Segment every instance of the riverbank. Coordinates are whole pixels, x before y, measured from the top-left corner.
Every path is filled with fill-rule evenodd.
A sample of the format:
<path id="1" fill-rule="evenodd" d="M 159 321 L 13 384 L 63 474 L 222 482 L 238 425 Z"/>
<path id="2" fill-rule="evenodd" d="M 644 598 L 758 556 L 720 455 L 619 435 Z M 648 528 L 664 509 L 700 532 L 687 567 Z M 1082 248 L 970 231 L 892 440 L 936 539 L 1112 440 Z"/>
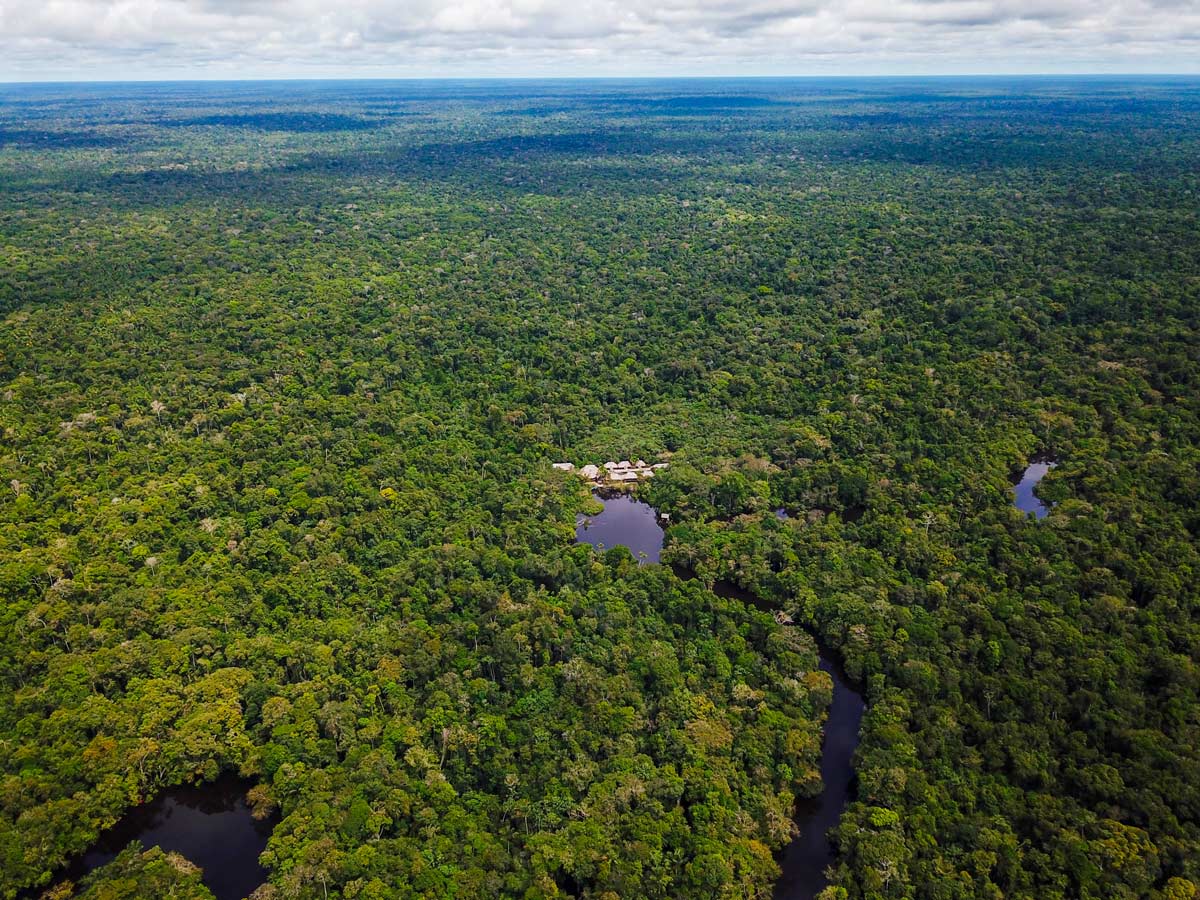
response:
<path id="1" fill-rule="evenodd" d="M 774 900 L 813 900 L 828 883 L 824 873 L 835 860 L 836 849 L 827 837 L 854 796 L 855 778 L 852 760 L 859 743 L 861 722 L 866 706 L 862 693 L 855 689 L 832 651 L 823 646 L 815 634 L 805 629 L 817 643 L 820 669 L 830 674 L 833 684 L 832 698 L 823 729 L 820 769 L 823 789 L 815 797 L 799 800 L 793 813 L 798 835 L 775 856 L 782 872 L 773 890 Z M 666 537 L 657 513 L 651 506 L 622 493 L 603 497 L 604 510 L 595 516 L 578 518 L 576 540 L 604 550 L 618 544 L 628 547 L 642 562 L 659 562 Z M 757 595 L 730 582 L 718 580 L 710 589 L 719 596 L 740 601 L 774 615 L 780 610 Z M 696 577 L 694 572 L 680 566 L 671 566 L 677 576 L 687 581 Z"/>

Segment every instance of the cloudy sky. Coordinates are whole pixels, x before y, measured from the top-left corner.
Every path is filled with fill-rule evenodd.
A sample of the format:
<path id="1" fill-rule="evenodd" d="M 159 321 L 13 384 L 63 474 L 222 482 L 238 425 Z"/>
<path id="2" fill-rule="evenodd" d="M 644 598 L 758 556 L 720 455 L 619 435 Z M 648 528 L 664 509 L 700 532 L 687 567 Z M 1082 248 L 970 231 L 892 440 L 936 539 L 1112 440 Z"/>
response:
<path id="1" fill-rule="evenodd" d="M 846 74 L 1032 72 L 1200 72 L 1200 0 L 333 0 L 0 0 L 0 80 L 361 76 Z"/>

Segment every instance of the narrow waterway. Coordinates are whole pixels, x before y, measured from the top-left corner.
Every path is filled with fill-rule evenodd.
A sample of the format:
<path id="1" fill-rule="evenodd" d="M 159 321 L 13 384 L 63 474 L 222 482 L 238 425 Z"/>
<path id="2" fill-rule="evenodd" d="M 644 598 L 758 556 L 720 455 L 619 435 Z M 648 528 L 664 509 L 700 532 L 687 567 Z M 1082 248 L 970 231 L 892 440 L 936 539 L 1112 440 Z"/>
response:
<path id="1" fill-rule="evenodd" d="M 835 849 L 826 834 L 837 825 L 843 812 L 853 798 L 854 786 L 853 756 L 859 742 L 860 725 L 866 707 L 862 695 L 852 687 L 832 655 L 822 648 L 820 652 L 820 669 L 830 674 L 833 681 L 833 695 L 824 729 L 821 761 L 822 793 L 798 802 L 795 819 L 801 833 L 785 849 L 779 859 L 782 871 L 773 893 L 775 900 L 812 900 L 827 884 L 825 869 L 834 862 Z"/>
<path id="2" fill-rule="evenodd" d="M 853 797 L 854 785 L 853 756 L 858 745 L 861 722 L 866 707 L 862 696 L 850 683 L 833 655 L 818 643 L 820 669 L 830 674 L 833 684 L 832 700 L 824 727 L 821 761 L 822 793 L 799 802 L 794 813 L 799 835 L 776 856 L 782 871 L 774 890 L 774 900 L 813 900 L 827 884 L 825 872 L 835 859 L 835 849 L 827 836 Z M 627 547 L 644 562 L 659 562 L 665 536 L 656 511 L 651 507 L 626 495 L 604 500 L 605 510 L 594 517 L 578 517 L 576 539 L 604 550 L 618 544 Z M 720 596 L 739 600 L 768 612 L 774 612 L 774 607 L 755 594 L 727 581 L 717 581 L 711 590 Z M 696 577 L 688 569 L 674 567 L 680 578 Z"/>
<path id="3" fill-rule="evenodd" d="M 821 764 L 822 791 L 818 796 L 798 801 L 795 812 L 795 821 L 800 833 L 777 858 L 782 870 L 773 893 L 775 900 L 812 900 L 828 884 L 824 870 L 834 861 L 835 849 L 827 835 L 837 824 L 842 813 L 853 798 L 854 782 L 853 757 L 859 743 L 861 722 L 865 709 L 865 701 L 846 676 L 835 656 L 818 642 L 820 669 L 830 674 L 833 684 L 833 693 L 823 732 Z M 773 612 L 772 606 L 757 595 L 729 582 L 718 581 L 713 584 L 713 592 L 723 597 L 739 599 L 764 611 Z M 683 577 L 692 576 L 690 572 L 676 569 Z"/>

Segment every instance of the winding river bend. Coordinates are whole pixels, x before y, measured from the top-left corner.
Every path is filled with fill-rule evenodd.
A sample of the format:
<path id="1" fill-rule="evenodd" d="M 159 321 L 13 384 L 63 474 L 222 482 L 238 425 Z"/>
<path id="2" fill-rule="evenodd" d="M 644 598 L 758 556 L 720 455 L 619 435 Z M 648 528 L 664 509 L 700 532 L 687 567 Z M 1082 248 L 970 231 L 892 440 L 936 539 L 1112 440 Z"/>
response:
<path id="1" fill-rule="evenodd" d="M 177 787 L 130 811 L 87 852 L 73 861 L 56 878 L 76 881 L 113 859 L 133 840 L 180 854 L 203 869 L 203 881 L 218 900 L 242 900 L 266 880 L 267 874 L 258 862 L 274 824 L 253 819 L 245 796 L 250 784 L 228 774 L 204 785 Z M 854 777 L 852 763 L 866 706 L 862 696 L 850 683 L 834 656 L 819 643 L 819 668 L 832 676 L 833 692 L 823 735 L 821 763 L 822 793 L 797 803 L 794 817 L 800 833 L 777 857 L 782 871 L 774 890 L 774 900 L 812 900 L 826 886 L 825 871 L 834 861 L 834 848 L 827 836 L 854 795 Z M 578 517 L 575 540 L 603 549 L 618 545 L 627 546 L 642 563 L 659 562 L 665 535 L 653 507 L 622 494 L 602 501 L 605 509 L 594 517 Z M 1056 463 L 1050 459 L 1031 462 L 1013 489 L 1015 506 L 1039 519 L 1050 510 L 1033 492 L 1038 483 Z M 714 593 L 772 611 L 761 598 L 731 583 L 719 581 L 713 585 Z M 788 513 L 781 509 L 775 515 L 787 519 Z"/>
<path id="2" fill-rule="evenodd" d="M 862 695 L 853 688 L 837 662 L 825 649 L 821 647 L 819 667 L 830 674 L 833 681 L 833 693 L 823 736 L 821 763 L 822 792 L 816 797 L 800 800 L 794 816 L 801 833 L 784 849 L 779 861 L 782 871 L 774 890 L 774 900 L 811 900 L 828 884 L 823 872 L 834 860 L 835 850 L 827 835 L 837 824 L 842 813 L 853 798 L 854 786 L 853 755 L 858 745 L 861 722 L 866 707 Z"/>
<path id="3" fill-rule="evenodd" d="M 823 736 L 821 761 L 822 793 L 798 802 L 794 815 L 800 834 L 776 857 L 782 871 L 774 890 L 774 900 L 813 900 L 827 884 L 824 872 L 834 861 L 835 850 L 827 836 L 854 795 L 853 756 L 859 742 L 859 730 L 866 705 L 861 694 L 853 688 L 833 655 L 818 642 L 820 657 L 819 668 L 831 675 L 834 689 Z M 625 495 L 603 500 L 606 509 L 595 517 L 578 517 L 576 539 L 604 550 L 618 544 L 628 547 L 642 562 L 659 562 L 665 536 L 654 508 Z M 731 583 L 718 580 L 711 589 L 720 596 L 738 599 L 765 611 L 774 611 L 760 597 Z M 692 577 L 692 573 L 679 569 L 680 577 Z"/>
<path id="4" fill-rule="evenodd" d="M 818 642 L 820 669 L 830 674 L 833 684 L 833 694 L 824 728 L 820 769 L 823 789 L 817 797 L 801 799 L 797 804 L 794 817 L 800 833 L 777 858 L 782 870 L 773 893 L 775 900 L 812 900 L 828 884 L 823 871 L 834 861 L 835 849 L 828 837 L 828 832 L 837 825 L 842 813 L 852 799 L 854 784 L 853 755 L 859 743 L 861 721 L 865 710 L 865 702 L 861 694 L 853 687 L 833 654 Z M 711 588 L 719 596 L 739 599 L 764 611 L 773 612 L 773 608 L 756 595 L 730 582 L 718 581 Z M 685 570 L 679 574 L 690 576 Z"/>

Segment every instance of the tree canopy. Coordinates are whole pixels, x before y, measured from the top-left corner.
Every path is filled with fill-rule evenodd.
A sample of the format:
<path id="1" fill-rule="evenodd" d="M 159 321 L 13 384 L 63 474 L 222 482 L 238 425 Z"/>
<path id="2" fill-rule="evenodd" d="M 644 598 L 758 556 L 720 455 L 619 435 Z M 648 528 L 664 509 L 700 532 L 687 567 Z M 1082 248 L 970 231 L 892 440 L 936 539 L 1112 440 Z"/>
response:
<path id="1" fill-rule="evenodd" d="M 838 857 L 824 899 L 1195 898 L 1200 880 L 1200 221 L 1200 84 L 1186 80 L 1033 80 L 195 85 L 0 87 L 0 897 L 31 888 L 84 898 L 208 894 L 185 860 L 135 846 L 76 886 L 55 884 L 61 866 L 130 808 L 169 786 L 236 771 L 259 782 L 256 803 L 279 808 L 261 898 L 767 898 L 798 798 L 819 792 L 820 732 L 830 690 L 809 632 L 834 649 L 867 695 L 856 797 L 835 832 Z M 639 494 L 671 519 L 665 556 L 700 578 L 572 542 L 588 490 L 553 461 L 641 458 L 671 461 Z M 1012 507 L 1013 475 L 1038 454 L 1058 461 L 1037 490 L 1052 510 L 1038 522 Z M 751 589 L 803 627 L 709 590 L 721 578 Z"/>

